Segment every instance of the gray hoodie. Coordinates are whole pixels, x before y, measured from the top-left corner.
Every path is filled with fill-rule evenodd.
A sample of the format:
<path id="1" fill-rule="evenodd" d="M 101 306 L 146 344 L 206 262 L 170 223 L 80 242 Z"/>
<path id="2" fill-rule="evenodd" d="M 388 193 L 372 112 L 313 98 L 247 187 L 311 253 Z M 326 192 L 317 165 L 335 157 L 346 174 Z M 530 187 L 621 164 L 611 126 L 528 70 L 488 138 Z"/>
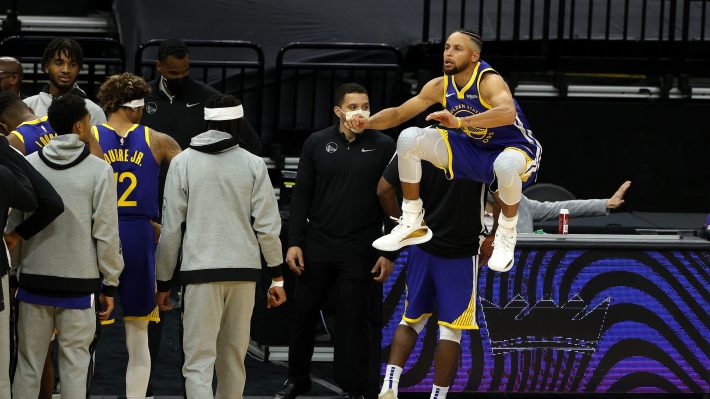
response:
<path id="1" fill-rule="evenodd" d="M 75 133 L 55 137 L 41 150 L 27 157 L 30 164 L 49 181 L 61 197 L 65 205 L 65 211 L 43 230 L 28 240 L 21 243 L 13 260 L 20 264 L 18 276 L 20 287 L 49 295 L 76 294 L 92 293 L 98 291 L 101 276 L 103 276 L 103 293 L 112 297 L 124 266 L 119 241 L 116 186 L 112 168 L 104 161 L 94 156 L 90 156 L 86 147 Z M 28 217 L 28 213 L 12 211 L 8 224 L 12 228 Z"/>
<path id="2" fill-rule="evenodd" d="M 41 91 L 36 95 L 26 98 L 23 100 L 33 111 L 33 113 L 39 117 L 43 117 L 47 115 L 48 109 L 54 99 L 52 95 L 45 91 Z M 91 119 L 90 122 L 92 126 L 106 123 L 107 120 L 103 109 L 98 105 L 86 97 L 86 93 L 75 84 L 72 92 L 84 98 L 86 107 L 91 115 Z"/>
<path id="3" fill-rule="evenodd" d="M 261 276 L 260 249 L 269 267 L 278 267 L 283 263 L 282 246 L 279 238 L 281 223 L 277 203 L 264 160 L 239 147 L 230 134 L 211 130 L 194 137 L 191 141 L 190 147 L 175 157 L 171 162 L 165 185 L 163 207 L 163 222 L 160 241 L 156 255 L 156 272 L 159 290 L 166 291 L 175 269 L 182 244 L 182 258 L 179 277 L 182 284 L 228 281 L 258 281 Z M 184 238 L 181 227 L 185 223 Z M 274 272 L 279 269 L 269 269 Z"/>

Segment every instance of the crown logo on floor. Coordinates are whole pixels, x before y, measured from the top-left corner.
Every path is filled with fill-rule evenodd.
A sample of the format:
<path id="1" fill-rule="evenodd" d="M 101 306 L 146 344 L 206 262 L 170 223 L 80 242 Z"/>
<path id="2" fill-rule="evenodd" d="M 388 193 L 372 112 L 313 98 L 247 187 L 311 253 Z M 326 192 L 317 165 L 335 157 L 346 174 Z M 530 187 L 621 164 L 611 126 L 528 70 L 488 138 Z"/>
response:
<path id="1" fill-rule="evenodd" d="M 567 303 L 560 307 L 548 295 L 542 298 L 531 307 L 519 293 L 503 308 L 481 297 L 481 305 L 494 355 L 517 351 L 540 349 L 549 349 L 582 352 L 594 352 L 598 344 L 611 299 L 609 296 L 597 306 L 587 312 L 588 304 L 578 295 L 573 296 Z"/>

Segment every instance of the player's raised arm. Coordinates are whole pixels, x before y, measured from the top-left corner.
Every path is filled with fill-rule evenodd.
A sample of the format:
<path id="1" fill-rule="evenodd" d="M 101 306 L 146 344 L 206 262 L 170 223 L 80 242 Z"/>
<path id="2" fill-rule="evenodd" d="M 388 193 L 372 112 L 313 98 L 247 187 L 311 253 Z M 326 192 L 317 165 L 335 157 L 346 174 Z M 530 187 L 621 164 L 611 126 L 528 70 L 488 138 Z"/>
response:
<path id="1" fill-rule="evenodd" d="M 408 100 L 398 107 L 393 107 L 385 109 L 367 118 L 357 114 L 346 122 L 347 127 L 351 129 L 369 129 L 382 130 L 397 126 L 411 119 L 428 108 L 432 105 L 439 102 L 443 97 L 443 77 L 439 77 L 427 82 L 418 95 Z"/>

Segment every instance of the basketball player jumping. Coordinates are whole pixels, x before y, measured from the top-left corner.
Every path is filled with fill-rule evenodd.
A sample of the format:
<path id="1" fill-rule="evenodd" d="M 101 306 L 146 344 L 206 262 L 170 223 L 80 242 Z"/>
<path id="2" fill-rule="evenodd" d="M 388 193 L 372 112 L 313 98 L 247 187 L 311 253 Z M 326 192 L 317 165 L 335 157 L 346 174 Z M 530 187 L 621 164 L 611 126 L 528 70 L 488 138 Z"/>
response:
<path id="1" fill-rule="evenodd" d="M 402 217 L 391 233 L 373 242 L 375 248 L 386 251 L 393 251 L 405 246 L 423 243 L 431 239 L 432 233 L 423 222 L 423 205 L 419 195 L 422 159 L 443 169 L 449 179 L 461 178 L 474 180 L 488 184 L 502 210 L 494 240 L 494 250 L 487 267 L 504 273 L 512 268 L 516 236 L 517 211 L 523 185 L 535 181 L 542 150 L 505 81 L 488 63 L 480 59 L 482 40 L 478 34 L 467 30 L 458 30 L 447 38 L 444 53 L 444 75 L 427 82 L 419 94 L 398 107 L 385 109 L 368 118 L 356 116 L 347 122 L 350 129 L 387 129 L 407 121 L 436 103 L 440 103 L 445 109 L 428 115 L 426 119 L 438 122 L 439 126 L 427 128 L 411 127 L 401 132 L 397 144 L 399 172 L 403 193 Z"/>
<path id="2" fill-rule="evenodd" d="M 119 227 L 125 265 L 118 288 L 119 296 L 124 313 L 127 346 L 129 358 L 126 374 L 126 398 L 145 398 L 151 366 L 147 329 L 149 321 L 159 321 L 158 311 L 154 298 L 156 290 L 155 283 L 155 254 L 158 226 L 151 221 L 158 217 L 158 183 L 161 164 L 170 162 L 180 151 L 180 147 L 172 137 L 139 124 L 144 106 L 143 99 L 152 90 L 142 78 L 129 73 L 109 77 L 99 90 L 98 99 L 109 117 L 106 124 L 92 127 L 92 132 L 105 154 L 104 159 L 112 166 L 117 183 Z"/>

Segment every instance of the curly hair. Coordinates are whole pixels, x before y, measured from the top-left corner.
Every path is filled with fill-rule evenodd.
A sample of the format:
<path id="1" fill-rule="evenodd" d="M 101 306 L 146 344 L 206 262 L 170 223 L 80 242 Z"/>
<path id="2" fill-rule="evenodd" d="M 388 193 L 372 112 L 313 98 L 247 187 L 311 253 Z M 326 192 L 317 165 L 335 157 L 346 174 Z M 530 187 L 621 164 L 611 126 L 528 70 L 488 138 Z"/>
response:
<path id="1" fill-rule="evenodd" d="M 126 72 L 121 74 L 110 76 L 101 86 L 97 95 L 100 104 L 105 111 L 109 114 L 121 108 L 123 104 L 128 102 L 146 97 L 151 91 L 151 87 L 146 83 L 144 79 L 131 73 Z"/>

